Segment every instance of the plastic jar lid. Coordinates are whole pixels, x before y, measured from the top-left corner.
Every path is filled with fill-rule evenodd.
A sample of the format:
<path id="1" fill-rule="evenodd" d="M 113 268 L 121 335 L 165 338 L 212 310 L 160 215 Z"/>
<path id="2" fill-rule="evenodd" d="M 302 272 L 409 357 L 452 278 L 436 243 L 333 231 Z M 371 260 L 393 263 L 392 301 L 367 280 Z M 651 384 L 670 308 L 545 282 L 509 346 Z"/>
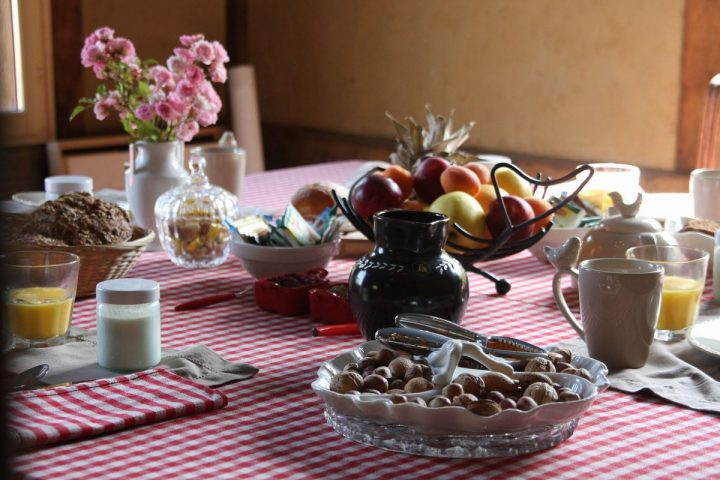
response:
<path id="1" fill-rule="evenodd" d="M 127 279 L 116 279 L 108 280 L 98 283 L 96 289 L 97 302 L 120 305 L 128 305 L 152 303 L 158 301 L 160 297 L 160 286 L 156 281 L 140 279 L 125 278 Z"/>
<path id="2" fill-rule="evenodd" d="M 46 177 L 44 181 L 45 191 L 48 193 L 52 193 L 61 194 L 71 192 L 93 192 L 93 180 L 90 176 L 74 175 L 60 175 L 58 176 L 54 176 Z"/>

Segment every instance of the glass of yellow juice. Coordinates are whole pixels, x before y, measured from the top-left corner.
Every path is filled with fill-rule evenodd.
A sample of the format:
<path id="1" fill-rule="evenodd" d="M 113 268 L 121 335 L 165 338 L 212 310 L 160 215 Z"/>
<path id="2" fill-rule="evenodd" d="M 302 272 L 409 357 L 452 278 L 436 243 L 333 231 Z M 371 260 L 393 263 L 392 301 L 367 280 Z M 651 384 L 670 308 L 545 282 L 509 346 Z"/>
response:
<path id="1" fill-rule="evenodd" d="M 2 273 L 2 282 L 3 316 L 5 320 L 5 329 L 12 336 L 15 348 L 22 348 L 63 344 L 69 331 L 77 285 L 80 261 L 78 256 L 72 253 L 57 251 L 19 251 L 0 255 L 0 269 Z"/>
<path id="2" fill-rule="evenodd" d="M 661 305 L 656 331 L 655 339 L 663 341 L 673 341 L 683 339 L 689 329 L 696 321 L 706 278 L 709 253 L 703 250 L 676 246 L 659 246 L 650 245 L 630 248 L 625 255 L 629 258 L 635 258 L 662 265 L 664 269 L 664 276 Z"/>

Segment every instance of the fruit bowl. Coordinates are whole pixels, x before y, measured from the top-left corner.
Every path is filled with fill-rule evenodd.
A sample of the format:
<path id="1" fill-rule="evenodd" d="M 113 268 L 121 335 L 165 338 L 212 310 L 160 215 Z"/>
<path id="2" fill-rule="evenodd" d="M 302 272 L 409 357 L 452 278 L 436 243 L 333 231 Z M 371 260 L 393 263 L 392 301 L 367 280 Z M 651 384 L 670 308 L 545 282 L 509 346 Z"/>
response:
<path id="1" fill-rule="evenodd" d="M 477 237 L 466 230 L 456 223 L 452 224 L 452 231 L 478 245 L 478 248 L 470 248 L 449 239 L 446 245 L 448 252 L 462 263 L 466 270 L 479 274 L 495 283 L 497 293 L 503 295 L 510 290 L 510 285 L 505 279 L 499 279 L 474 265 L 475 263 L 498 259 L 518 253 L 533 246 L 545 236 L 552 227 L 552 222 L 548 223 L 537 232 L 526 238 L 516 239 L 517 235 L 538 222 L 545 220 L 573 200 L 594 174 L 591 165 L 581 165 L 565 176 L 555 179 L 529 176 L 516 166 L 510 163 L 502 162 L 494 164 L 490 172 L 490 176 L 495 195 L 499 200 L 501 216 L 506 228 L 492 239 Z M 538 189 L 542 189 L 542 197 L 546 196 L 548 187 L 565 183 L 586 172 L 586 176 L 569 195 L 541 214 L 517 223 L 513 223 L 497 180 L 497 172 L 502 169 L 509 169 L 532 186 L 534 197 Z M 374 242 L 374 234 L 372 224 L 369 218 L 365 218 L 357 212 L 351 201 L 356 187 L 364 178 L 385 169 L 378 167 L 368 171 L 365 175 L 353 183 L 347 198 L 340 197 L 334 190 L 332 193 L 338 207 L 355 227 L 359 231 L 370 240 Z"/>

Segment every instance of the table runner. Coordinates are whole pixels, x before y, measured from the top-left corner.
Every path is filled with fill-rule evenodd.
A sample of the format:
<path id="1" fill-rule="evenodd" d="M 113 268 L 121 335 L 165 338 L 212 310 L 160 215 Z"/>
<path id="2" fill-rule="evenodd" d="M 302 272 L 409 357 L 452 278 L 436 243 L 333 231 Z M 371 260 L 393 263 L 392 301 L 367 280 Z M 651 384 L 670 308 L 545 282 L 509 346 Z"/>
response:
<path id="1" fill-rule="evenodd" d="M 359 336 L 311 337 L 313 322 L 308 316 L 282 317 L 258 310 L 250 296 L 194 312 L 173 312 L 174 304 L 213 292 L 235 291 L 253 283 L 234 258 L 217 269 L 188 271 L 172 265 L 162 253 L 144 254 L 132 275 L 161 281 L 164 348 L 181 348 L 198 343 L 206 344 L 228 360 L 249 362 L 261 370 L 254 378 L 219 388 L 228 397 L 229 405 L 209 415 L 185 417 L 77 442 L 47 447 L 16 458 L 16 469 L 35 478 L 299 478 L 409 478 L 527 478 L 531 479 L 624 478 L 711 478 L 720 464 L 720 417 L 681 408 L 647 394 L 632 395 L 610 390 L 603 393 L 581 420 L 572 438 L 551 450 L 509 459 L 465 460 L 441 459 L 399 454 L 357 444 L 338 435 L 324 421 L 322 403 L 309 388 L 321 363 L 365 341 Z M 543 346 L 577 337 L 555 306 L 551 291 L 552 269 L 525 253 L 500 260 L 479 265 L 512 283 L 512 289 L 505 298 L 497 296 L 491 283 L 476 275 L 470 275 L 470 298 L 464 326 L 484 333 L 512 335 Z M 248 176 L 241 203 L 276 210 L 281 210 L 296 187 L 304 183 L 324 179 L 341 181 L 360 164 L 355 161 L 263 173 L 259 184 L 255 175 Z M 94 299 L 77 302 L 73 323 L 84 328 L 94 328 Z M 346 280 L 354 259 L 335 259 L 328 267 L 330 280 Z"/>
<path id="2" fill-rule="evenodd" d="M 195 414 L 224 407 L 227 403 L 227 397 L 221 392 L 191 381 L 164 369 L 154 369 L 147 371 L 68 386 L 19 392 L 11 394 L 8 405 L 10 438 L 12 442 L 24 448 L 97 435 L 149 423 Z"/>

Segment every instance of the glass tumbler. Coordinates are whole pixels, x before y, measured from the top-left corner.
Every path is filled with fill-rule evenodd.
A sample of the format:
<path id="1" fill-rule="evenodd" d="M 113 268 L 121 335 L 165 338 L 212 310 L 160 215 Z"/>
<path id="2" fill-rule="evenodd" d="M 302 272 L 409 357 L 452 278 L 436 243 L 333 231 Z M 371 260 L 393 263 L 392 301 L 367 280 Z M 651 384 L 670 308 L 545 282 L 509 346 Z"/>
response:
<path id="1" fill-rule="evenodd" d="M 3 289 L 2 293 L 4 314 L 6 321 L 5 330 L 13 336 L 15 348 L 24 348 L 57 345 L 64 343 L 70 327 L 78 279 L 80 259 L 76 254 L 57 251 L 17 251 L 0 256 L 0 268 L 2 272 Z"/>
<path id="2" fill-rule="evenodd" d="M 657 246 L 650 245 L 629 248 L 626 253 L 627 258 L 639 259 L 658 264 L 664 267 L 665 273 L 663 284 L 661 306 L 655 335 L 655 339 L 663 341 L 672 341 L 684 339 L 687 332 L 697 319 L 700 301 L 705 284 L 709 254 L 705 250 L 675 246 Z"/>

